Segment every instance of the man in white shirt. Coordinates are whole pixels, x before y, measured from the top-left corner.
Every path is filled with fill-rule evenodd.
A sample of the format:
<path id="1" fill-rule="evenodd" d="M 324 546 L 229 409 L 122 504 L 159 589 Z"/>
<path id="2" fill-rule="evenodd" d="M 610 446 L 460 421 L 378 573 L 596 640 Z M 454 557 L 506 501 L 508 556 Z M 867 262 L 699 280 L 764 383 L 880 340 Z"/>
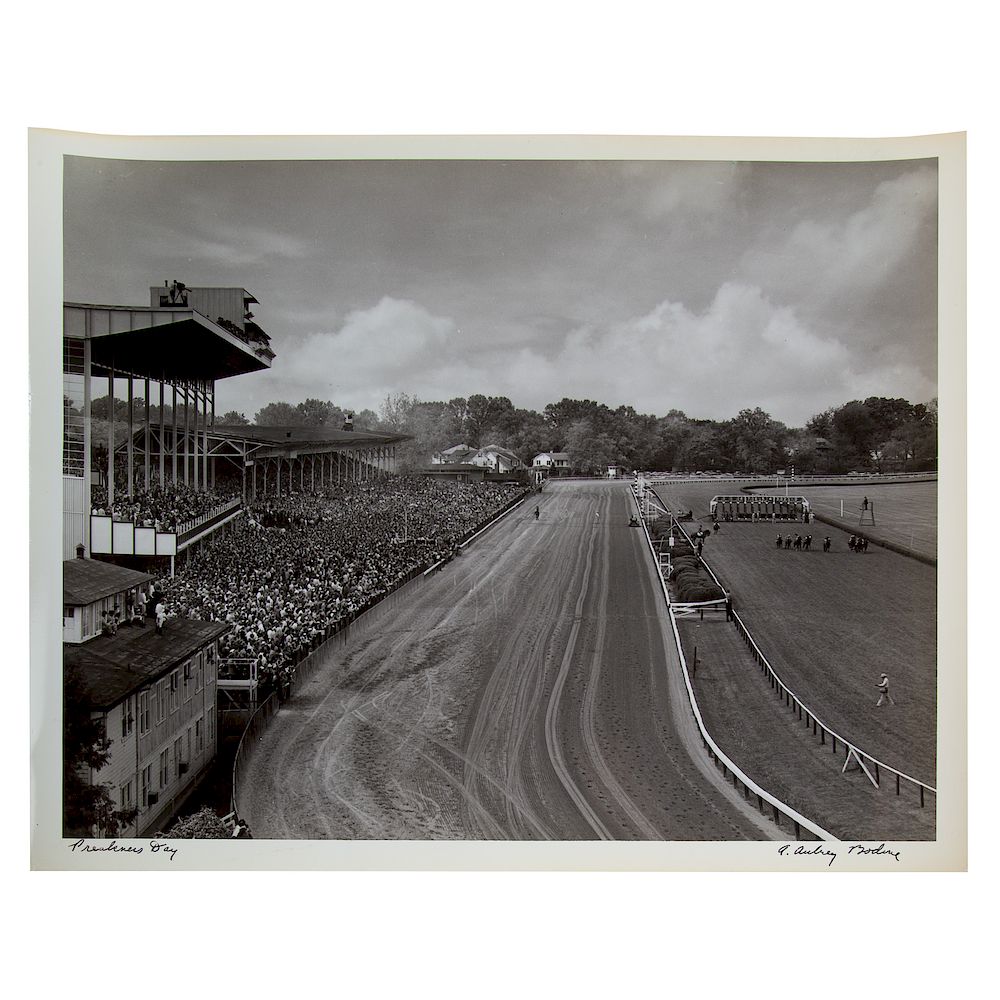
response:
<path id="1" fill-rule="evenodd" d="M 880 695 L 875 707 L 880 707 L 886 702 L 891 705 L 894 703 L 889 694 L 889 681 L 886 674 L 882 672 L 878 686 Z"/>

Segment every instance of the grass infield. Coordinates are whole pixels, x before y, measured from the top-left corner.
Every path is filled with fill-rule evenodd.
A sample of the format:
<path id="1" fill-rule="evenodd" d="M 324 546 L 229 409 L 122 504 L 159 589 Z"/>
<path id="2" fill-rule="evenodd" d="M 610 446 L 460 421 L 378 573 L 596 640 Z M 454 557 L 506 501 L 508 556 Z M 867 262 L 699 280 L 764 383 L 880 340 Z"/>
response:
<path id="1" fill-rule="evenodd" d="M 886 763 L 933 786 L 936 776 L 936 569 L 895 552 L 873 546 L 861 556 L 847 550 L 847 533 L 820 523 L 772 525 L 728 522 L 706 544 L 703 555 L 733 594 L 735 606 L 779 675 L 814 712 L 838 733 Z M 667 505 L 694 509 L 696 517 L 705 512 L 718 484 L 681 484 L 656 490 Z M 811 552 L 778 550 L 774 542 L 777 533 L 813 533 Z M 894 705 L 876 708 L 878 678 L 882 670 L 888 674 Z M 760 756 L 771 752 L 767 740 L 753 734 L 749 725 L 744 737 L 755 742 Z M 749 667 L 746 680 L 769 689 L 762 675 Z M 822 552 L 822 537 L 831 535 L 832 552 Z"/>

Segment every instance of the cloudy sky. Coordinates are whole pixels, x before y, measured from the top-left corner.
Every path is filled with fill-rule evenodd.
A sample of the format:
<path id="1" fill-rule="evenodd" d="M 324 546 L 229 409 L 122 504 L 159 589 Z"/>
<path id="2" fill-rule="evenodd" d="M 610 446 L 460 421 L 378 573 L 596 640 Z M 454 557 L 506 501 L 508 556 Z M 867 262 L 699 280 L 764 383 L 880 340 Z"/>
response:
<path id="1" fill-rule="evenodd" d="M 277 353 L 272 371 L 219 382 L 217 413 L 235 407 L 250 416 L 268 401 L 319 397 L 349 408 L 376 408 L 387 394 L 403 391 L 428 401 L 483 392 L 535 409 L 565 396 L 587 398 L 661 415 L 676 407 L 695 417 L 727 418 L 757 404 L 792 426 L 829 406 L 870 395 L 901 396 L 918 403 L 936 395 L 937 170 L 934 161 L 819 164 L 705 162 L 531 161 L 144 162 L 67 158 L 65 173 L 65 298 L 74 301 L 148 305 L 148 286 L 176 279 L 191 285 L 242 285 L 260 300 L 254 311 Z"/>

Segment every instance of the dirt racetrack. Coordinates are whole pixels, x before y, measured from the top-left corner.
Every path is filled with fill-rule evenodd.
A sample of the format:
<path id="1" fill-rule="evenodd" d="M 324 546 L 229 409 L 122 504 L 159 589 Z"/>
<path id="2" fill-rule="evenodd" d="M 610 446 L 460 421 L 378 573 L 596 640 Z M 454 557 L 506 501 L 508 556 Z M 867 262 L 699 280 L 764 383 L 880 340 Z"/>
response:
<path id="1" fill-rule="evenodd" d="M 410 839 L 491 839 L 764 840 L 786 836 L 746 802 L 706 759 L 689 709 L 643 534 L 628 527 L 631 499 L 626 483 L 551 483 L 537 500 L 541 519 L 535 521 L 533 496 L 436 573 L 415 583 L 376 623 L 336 648 L 275 718 L 247 763 L 237 793 L 240 813 L 261 838 Z"/>

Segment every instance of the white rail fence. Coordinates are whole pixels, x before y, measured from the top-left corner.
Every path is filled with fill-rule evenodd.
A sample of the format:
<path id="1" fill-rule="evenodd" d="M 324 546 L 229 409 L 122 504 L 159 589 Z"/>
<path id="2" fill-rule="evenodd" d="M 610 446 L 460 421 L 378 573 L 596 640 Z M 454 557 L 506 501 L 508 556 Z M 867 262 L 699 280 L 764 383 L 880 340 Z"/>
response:
<path id="1" fill-rule="evenodd" d="M 758 810 L 764 812 L 766 803 L 770 808 L 772 820 L 780 827 L 782 815 L 792 824 L 795 840 L 802 839 L 802 830 L 812 835 L 809 839 L 836 840 L 835 836 L 802 815 L 764 789 L 743 772 L 722 750 L 709 733 L 704 723 L 691 681 L 690 675 L 668 590 L 645 519 L 640 516 L 640 520 L 650 552 L 653 557 L 669 617 L 690 706 L 704 745 L 712 760 L 733 783 L 734 788 L 742 787 L 745 798 L 756 797 Z M 642 508 L 638 495 L 633 491 L 633 498 L 641 516 Z"/>

